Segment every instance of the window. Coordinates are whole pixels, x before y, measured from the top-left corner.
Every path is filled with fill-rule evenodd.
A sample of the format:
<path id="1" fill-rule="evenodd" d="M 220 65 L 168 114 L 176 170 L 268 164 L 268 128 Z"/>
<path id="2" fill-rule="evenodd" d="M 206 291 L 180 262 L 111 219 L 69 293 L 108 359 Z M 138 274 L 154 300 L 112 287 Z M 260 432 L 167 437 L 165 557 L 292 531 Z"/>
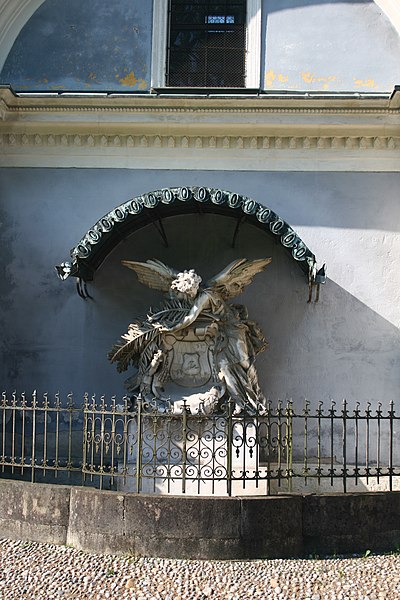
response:
<path id="1" fill-rule="evenodd" d="M 245 87 L 246 0 L 214 2 L 206 0 L 189 1 L 170 0 L 166 80 L 167 86 L 178 87 Z"/>
<path id="2" fill-rule="evenodd" d="M 153 0 L 153 40 L 152 63 L 152 88 L 170 87 L 258 88 L 260 84 L 261 22 L 261 0 Z"/>

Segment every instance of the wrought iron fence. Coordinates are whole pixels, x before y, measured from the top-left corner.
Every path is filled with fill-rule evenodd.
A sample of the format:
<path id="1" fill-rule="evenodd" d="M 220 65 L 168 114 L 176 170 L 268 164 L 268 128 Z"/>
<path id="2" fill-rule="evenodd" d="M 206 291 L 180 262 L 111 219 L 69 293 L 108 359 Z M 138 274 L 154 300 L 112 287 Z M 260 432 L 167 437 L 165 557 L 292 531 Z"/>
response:
<path id="1" fill-rule="evenodd" d="M 82 472 L 82 425 L 82 409 L 75 406 L 71 393 L 62 402 L 58 393 L 50 401 L 47 392 L 39 399 L 35 391 L 28 399 L 24 393 L 19 396 L 14 392 L 9 396 L 3 391 L 0 403 L 0 471 L 3 476 L 25 479 L 29 479 L 33 482 L 39 479 L 51 478 L 57 480 L 63 474 L 70 478 Z"/>
<path id="2" fill-rule="evenodd" d="M 89 485 L 101 488 L 150 493 L 184 493 L 192 495 L 248 495 L 310 490 L 318 492 L 382 489 L 400 489 L 400 451 L 399 420 L 392 401 L 385 409 L 380 402 L 374 409 L 369 403 L 363 410 L 358 403 L 351 407 L 345 400 L 339 408 L 333 400 L 326 408 L 322 402 L 313 410 L 307 401 L 297 413 L 291 401 L 274 405 L 269 403 L 255 414 L 238 413 L 233 401 L 226 402 L 209 416 L 200 404 L 197 414 L 191 414 L 184 402 L 161 409 L 158 405 L 126 397 L 121 400 L 85 395 L 81 404 L 77 405 L 70 394 L 62 401 L 57 393 L 51 401 L 46 394 L 39 398 L 35 392 L 30 396 L 3 393 L 0 402 L 0 477 Z"/>

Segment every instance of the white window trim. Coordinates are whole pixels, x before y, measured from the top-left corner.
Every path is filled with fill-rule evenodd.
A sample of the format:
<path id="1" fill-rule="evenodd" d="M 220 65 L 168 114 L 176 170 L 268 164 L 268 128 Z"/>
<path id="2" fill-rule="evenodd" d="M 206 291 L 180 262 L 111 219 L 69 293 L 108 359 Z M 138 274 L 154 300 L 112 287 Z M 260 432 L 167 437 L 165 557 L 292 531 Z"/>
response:
<path id="1" fill-rule="evenodd" d="M 247 34 L 246 77 L 245 87 L 259 89 L 261 85 L 261 0 L 247 0 Z"/>
<path id="2" fill-rule="evenodd" d="M 153 0 L 153 20 L 152 43 L 152 61 L 151 88 L 166 87 L 166 55 L 168 31 L 168 4 L 169 0 Z M 245 88 L 260 88 L 261 48 L 261 4 L 262 0 L 247 0 L 246 21 L 247 38 L 246 59 L 246 69 Z"/>

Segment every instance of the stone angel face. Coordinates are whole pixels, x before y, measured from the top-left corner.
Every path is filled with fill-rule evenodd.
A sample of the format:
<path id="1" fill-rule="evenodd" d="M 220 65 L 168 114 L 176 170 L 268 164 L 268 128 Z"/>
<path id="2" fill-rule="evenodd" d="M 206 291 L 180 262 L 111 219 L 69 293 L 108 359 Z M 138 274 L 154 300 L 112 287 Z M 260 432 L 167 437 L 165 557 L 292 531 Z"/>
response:
<path id="1" fill-rule="evenodd" d="M 172 290 L 176 290 L 181 293 L 186 294 L 191 298 L 195 298 L 198 292 L 201 281 L 202 283 L 202 278 L 195 273 L 194 269 L 190 269 L 189 271 L 186 270 L 182 272 L 178 273 L 177 277 L 172 281 L 170 289 Z"/>
<path id="2" fill-rule="evenodd" d="M 121 264 L 135 271 L 140 282 L 153 289 L 157 289 L 166 292 L 172 292 L 176 291 L 186 294 L 191 298 L 196 297 L 203 279 L 192 269 L 179 272 L 169 267 L 159 260 L 149 259 L 145 263 L 133 261 L 123 260 Z M 204 288 L 214 290 L 225 300 L 229 300 L 240 294 L 246 286 L 250 284 L 256 274 L 262 271 L 271 262 L 271 258 L 251 260 L 241 258 L 233 261 L 220 272 L 205 283 Z"/>

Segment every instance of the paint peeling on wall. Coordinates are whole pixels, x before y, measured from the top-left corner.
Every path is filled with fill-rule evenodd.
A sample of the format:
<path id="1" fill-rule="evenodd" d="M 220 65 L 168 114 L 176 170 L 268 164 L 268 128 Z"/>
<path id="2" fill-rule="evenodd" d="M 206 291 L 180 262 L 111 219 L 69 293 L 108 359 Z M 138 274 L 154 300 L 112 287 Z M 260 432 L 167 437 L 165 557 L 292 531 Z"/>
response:
<path id="1" fill-rule="evenodd" d="M 110 90 L 139 91 L 150 90 L 151 41 L 152 33 L 152 3 L 139 0 L 120 0 L 114 3 L 103 0 L 46 0 L 38 9 L 22 29 L 7 59 L 0 77 L 0 83 L 10 84 L 17 90 Z M 391 90 L 400 80 L 400 39 L 398 34 L 373 2 L 355 0 L 320 2 L 313 0 L 289 0 L 283 9 L 281 0 L 263 0 L 262 35 L 264 81 L 260 84 L 266 89 L 333 90 Z"/>
<path id="2" fill-rule="evenodd" d="M 379 89 L 379 85 L 376 83 L 374 79 L 360 79 L 354 78 L 354 84 L 356 87 L 360 87 L 372 89 Z"/>
<path id="3" fill-rule="evenodd" d="M 289 76 L 281 73 L 276 74 L 271 68 L 265 75 L 265 82 L 267 87 L 272 87 L 274 84 L 275 80 L 276 80 L 281 83 L 287 83 L 289 80 Z"/>
<path id="4" fill-rule="evenodd" d="M 137 78 L 132 70 L 124 77 L 120 78 L 117 73 L 116 78 L 121 85 L 138 89 L 143 90 L 147 89 L 148 86 L 146 80 L 142 78 Z"/>
<path id="5" fill-rule="evenodd" d="M 264 80 L 262 84 L 265 89 L 284 89 L 346 91 L 352 90 L 391 91 L 400 81 L 400 37 L 393 25 L 372 0 L 317 0 L 262 0 L 262 30 L 267 33 L 262 45 L 265 50 L 263 61 Z"/>
<path id="6" fill-rule="evenodd" d="M 318 76 L 313 73 L 307 71 L 305 72 L 301 72 L 301 77 L 305 83 L 310 84 L 317 84 L 324 89 L 328 89 L 330 84 L 330 83 L 334 82 L 338 80 L 337 76 L 332 75 L 325 77 Z"/>
<path id="7" fill-rule="evenodd" d="M 302 82 L 306 83 L 310 87 L 317 87 L 320 89 L 329 89 L 331 84 L 338 81 L 338 77 L 335 75 L 323 76 L 319 76 L 309 71 L 303 71 L 299 73 L 292 74 L 291 78 L 288 74 L 278 73 L 271 69 L 265 73 L 265 84 L 267 88 L 278 87 L 280 88 L 285 87 L 289 87 L 293 89 L 296 89 L 300 87 Z M 287 86 L 281 84 L 288 84 Z"/>
<path id="8" fill-rule="evenodd" d="M 149 90 L 151 50 L 152 3 L 139 0 L 121 0 L 111 3 L 100 0 L 92 0 L 85 2 L 78 0 L 47 0 L 38 9 L 22 29 L 6 61 L 0 77 L 1 82 L 10 84 L 17 90 L 107 90 L 114 89 Z"/>
<path id="9" fill-rule="evenodd" d="M 276 78 L 276 76 L 273 70 L 270 70 L 266 72 L 265 77 L 265 83 L 267 87 L 271 87 L 273 84 Z"/>
<path id="10" fill-rule="evenodd" d="M 308 89 L 320 89 L 324 90 L 335 89 L 336 86 L 341 84 L 341 79 L 335 75 L 322 76 L 310 71 L 302 71 L 299 73 L 294 73 L 290 75 L 281 73 L 276 73 L 273 69 L 269 69 L 265 74 L 265 88 L 281 88 L 299 89 L 304 88 L 304 83 Z M 353 88 L 363 88 L 376 90 L 381 89 L 379 84 L 372 78 L 359 78 L 353 77 Z"/>

